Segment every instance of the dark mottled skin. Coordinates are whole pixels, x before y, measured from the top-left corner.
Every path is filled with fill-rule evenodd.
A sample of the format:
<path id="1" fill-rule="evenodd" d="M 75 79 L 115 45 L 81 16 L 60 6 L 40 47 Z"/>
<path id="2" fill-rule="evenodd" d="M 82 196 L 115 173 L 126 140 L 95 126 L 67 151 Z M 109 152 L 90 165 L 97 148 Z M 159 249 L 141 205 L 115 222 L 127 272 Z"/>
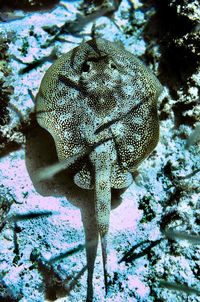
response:
<path id="1" fill-rule="evenodd" d="M 85 161 L 80 167 L 80 171 L 75 175 L 74 180 L 77 185 L 83 188 L 92 188 L 94 183 L 95 190 L 96 214 L 97 223 L 101 239 L 108 233 L 111 195 L 111 188 L 123 188 L 129 186 L 132 180 L 131 173 L 151 152 L 157 144 L 159 136 L 159 125 L 157 113 L 157 100 L 162 90 L 162 86 L 154 75 L 132 54 L 116 44 L 102 39 L 93 39 L 82 44 L 59 58 L 47 71 L 42 81 L 37 98 L 36 110 L 38 123 L 50 132 L 54 139 L 59 160 L 63 160 L 78 154 L 88 153 L 88 148 L 94 147 L 88 155 L 89 166 Z"/>

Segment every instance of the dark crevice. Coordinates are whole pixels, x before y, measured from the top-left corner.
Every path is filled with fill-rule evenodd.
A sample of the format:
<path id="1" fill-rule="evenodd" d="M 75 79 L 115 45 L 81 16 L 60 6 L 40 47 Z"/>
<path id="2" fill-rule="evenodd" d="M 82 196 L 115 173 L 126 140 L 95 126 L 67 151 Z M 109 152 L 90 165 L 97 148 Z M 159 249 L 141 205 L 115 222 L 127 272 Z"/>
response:
<path id="1" fill-rule="evenodd" d="M 28 11 L 37 11 L 50 9 L 60 1 L 58 0 L 29 0 L 31 1 L 25 0 L 19 0 L 21 1 L 15 0 L 7 0 L 5 1 L 0 1 L 0 9 L 4 8 L 4 10 L 12 9 Z M 5 3 L 6 1 L 6 5 Z"/>
<path id="2" fill-rule="evenodd" d="M 3 126 L 10 122 L 9 112 L 7 106 L 9 102 L 10 96 L 13 94 L 14 88 L 7 83 L 7 76 L 9 76 L 11 72 L 10 68 L 9 68 L 8 64 L 10 60 L 10 56 L 8 53 L 9 44 L 11 40 L 11 38 L 4 38 L 0 35 L 0 59 L 1 63 L 0 70 L 2 74 L 3 72 L 3 76 L 0 77 L 0 126 Z M 0 145 L 1 143 L 1 137 L 0 139 Z"/>
<path id="3" fill-rule="evenodd" d="M 177 4 L 170 5 L 171 3 L 169 0 L 165 1 L 154 0 L 156 1 L 145 1 L 146 6 L 152 7 L 154 6 L 156 11 L 149 20 L 144 30 L 144 38 L 149 46 L 145 55 L 148 61 L 155 57 L 153 50 L 153 46 L 158 44 L 160 47 L 161 56 L 159 60 L 159 77 L 162 83 L 166 84 L 170 89 L 170 93 L 174 98 L 176 95 L 176 91 L 181 87 L 187 86 L 186 82 L 197 69 L 199 65 L 200 59 L 199 55 L 200 51 L 199 45 L 200 39 L 199 33 L 196 29 L 197 25 L 197 21 L 191 20 L 188 16 L 177 12 Z M 176 3 L 180 3 L 180 8 L 184 7 L 183 1 L 176 1 Z"/>
<path id="4" fill-rule="evenodd" d="M 172 108 L 174 112 L 175 116 L 175 123 L 176 127 L 178 127 L 182 124 L 190 125 L 193 126 L 196 121 L 197 121 L 195 117 L 196 116 L 184 115 L 185 111 L 186 112 L 193 109 L 197 106 L 197 102 L 194 101 L 189 103 L 184 103 L 180 101 L 179 101 L 175 103 Z"/>

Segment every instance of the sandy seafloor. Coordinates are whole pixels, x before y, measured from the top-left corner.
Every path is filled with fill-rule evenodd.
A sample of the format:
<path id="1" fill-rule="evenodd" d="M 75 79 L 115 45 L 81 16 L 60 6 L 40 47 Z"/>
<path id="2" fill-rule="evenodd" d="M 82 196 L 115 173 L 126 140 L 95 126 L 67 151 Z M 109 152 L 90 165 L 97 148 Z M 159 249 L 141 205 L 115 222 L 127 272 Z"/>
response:
<path id="1" fill-rule="evenodd" d="M 34 111 L 34 104 L 30 97 L 29 89 L 35 97 L 45 71 L 53 63 L 42 59 L 49 56 L 53 50 L 59 56 L 80 44 L 83 39 L 88 40 L 94 27 L 94 21 L 79 29 L 78 34 L 63 33 L 53 41 L 55 25 L 59 28 L 67 21 L 71 22 L 75 20 L 79 1 L 63 1 L 65 7 L 61 5 L 54 6 L 51 10 L 29 12 L 15 11 L 15 15 L 24 17 L 12 21 L 8 19 L 0 24 L 0 34 L 4 37 L 11 37 L 8 48 L 10 73 L 6 76 L 1 72 L 7 85 L 14 87 L 7 106 L 8 121 L 1 126 L 1 134 L 4 139 L 1 147 L 2 155 L 0 163 L 0 204 L 1 216 L 0 249 L 0 301 L 38 301 L 85 301 L 87 286 L 86 257 L 84 249 L 55 262 L 50 266 L 37 263 L 37 253 L 45 264 L 51 257 L 85 243 L 83 220 L 87 227 L 92 228 L 92 217 L 91 224 L 84 220 L 84 208 L 81 213 L 76 204 L 83 204 L 83 208 L 92 202 L 92 196 L 86 192 L 70 193 L 70 186 L 63 175 L 39 184 L 34 183 L 33 174 L 36 169 L 56 160 L 53 142 L 44 131 L 30 121 L 30 113 Z M 121 203 L 111 212 L 108 249 L 109 293 L 105 299 L 104 292 L 101 252 L 99 245 L 96 259 L 93 279 L 94 295 L 93 301 L 172 302 L 200 302 L 200 209 L 199 182 L 200 178 L 199 111 L 199 73 L 198 68 L 176 88 L 176 95 L 166 81 L 162 81 L 159 68 L 161 54 L 159 44 L 154 42 L 151 55 L 153 59 L 146 62 L 160 79 L 164 87 L 164 95 L 158 106 L 160 118 L 160 140 L 155 150 L 141 165 L 133 183 L 121 196 Z M 99 17 L 96 21 L 96 34 L 111 41 L 121 41 L 127 49 L 145 61 L 150 43 L 145 37 L 145 26 L 155 13 L 154 1 L 146 7 L 143 2 L 123 0 L 118 10 L 114 15 L 114 22 L 108 17 Z M 26 70 L 27 65 L 40 59 L 41 63 Z M 129 250 L 130 254 L 126 261 L 119 262 Z M 40 216 L 30 215 L 24 218 L 22 214 L 45 214 Z M 53 42 L 46 46 L 51 38 Z M 197 15 L 200 9 L 197 5 Z M 49 27 L 45 32 L 44 26 Z M 162 70 L 162 74 L 169 71 Z M 47 211 L 52 213 L 46 216 Z"/>

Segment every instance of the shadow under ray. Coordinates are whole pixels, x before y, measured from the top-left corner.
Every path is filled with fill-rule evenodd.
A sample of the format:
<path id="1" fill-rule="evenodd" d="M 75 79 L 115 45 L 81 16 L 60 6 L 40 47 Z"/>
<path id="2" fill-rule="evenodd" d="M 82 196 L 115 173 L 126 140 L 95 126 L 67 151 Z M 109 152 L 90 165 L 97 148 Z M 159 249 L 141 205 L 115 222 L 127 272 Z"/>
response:
<path id="1" fill-rule="evenodd" d="M 73 176 L 76 171 L 78 171 L 79 166 L 78 162 L 67 170 L 62 171 L 55 175 L 50 179 L 38 182 L 34 179 L 35 172 L 40 168 L 48 166 L 58 162 L 55 145 L 53 139 L 48 132 L 40 127 L 34 118 L 31 123 L 30 130 L 27 135 L 26 146 L 26 166 L 30 177 L 33 183 L 34 188 L 40 195 L 45 196 L 65 197 L 72 204 L 80 209 L 85 235 L 85 242 L 87 262 L 88 277 L 87 278 L 87 302 L 92 301 L 93 297 L 93 286 L 92 281 L 98 243 L 98 234 L 95 213 L 94 194 L 93 190 L 85 190 L 76 186 L 73 181 Z M 116 190 L 112 189 L 112 208 L 116 208 L 121 202 L 121 194 L 125 190 Z M 79 278 L 80 274 L 78 274 L 76 280 Z M 94 241 L 94 245 L 90 243 Z M 71 286 L 69 286 L 69 290 L 71 290 Z"/>

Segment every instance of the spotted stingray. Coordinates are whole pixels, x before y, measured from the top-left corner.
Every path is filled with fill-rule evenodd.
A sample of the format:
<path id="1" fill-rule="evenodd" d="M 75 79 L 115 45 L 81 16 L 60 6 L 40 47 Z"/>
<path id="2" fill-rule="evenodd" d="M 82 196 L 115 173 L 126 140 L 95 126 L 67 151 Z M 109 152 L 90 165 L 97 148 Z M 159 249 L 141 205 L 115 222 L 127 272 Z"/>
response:
<path id="1" fill-rule="evenodd" d="M 61 167 L 67 168 L 77 162 L 79 163 L 78 171 L 74 176 L 74 183 L 83 189 L 94 189 L 95 211 L 98 230 L 101 239 L 105 287 L 107 292 L 107 237 L 109 226 L 109 219 L 111 207 L 111 188 L 119 189 L 128 187 L 132 181 L 132 173 L 138 166 L 154 149 L 159 139 L 159 124 L 157 110 L 157 100 L 162 91 L 162 87 L 158 80 L 144 64 L 132 54 L 124 49 L 121 45 L 99 38 L 87 41 L 63 55 L 48 69 L 43 78 L 36 100 L 36 111 L 38 123 L 54 137 L 59 163 L 50 175 L 56 173 Z M 83 161 L 77 161 L 83 157 Z"/>

